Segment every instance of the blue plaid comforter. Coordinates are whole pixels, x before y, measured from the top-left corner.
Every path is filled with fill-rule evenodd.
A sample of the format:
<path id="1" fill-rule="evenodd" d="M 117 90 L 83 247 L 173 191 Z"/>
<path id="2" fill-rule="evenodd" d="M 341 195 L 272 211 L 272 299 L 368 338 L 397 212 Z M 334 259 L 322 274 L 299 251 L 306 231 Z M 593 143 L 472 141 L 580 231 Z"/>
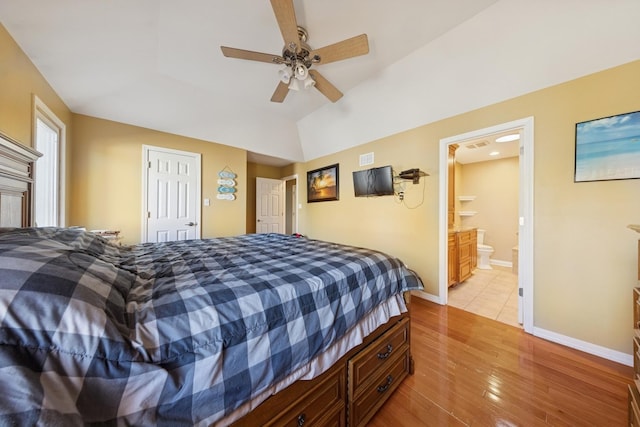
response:
<path id="1" fill-rule="evenodd" d="M 419 279 L 396 259 L 374 251 L 284 235 L 266 234 L 118 247 L 93 234 L 77 229 L 33 228 L 0 231 L 0 425 L 75 425 L 96 423 L 138 425 L 191 425 L 212 423 L 326 349 L 378 303 L 399 292 L 422 288 Z"/>

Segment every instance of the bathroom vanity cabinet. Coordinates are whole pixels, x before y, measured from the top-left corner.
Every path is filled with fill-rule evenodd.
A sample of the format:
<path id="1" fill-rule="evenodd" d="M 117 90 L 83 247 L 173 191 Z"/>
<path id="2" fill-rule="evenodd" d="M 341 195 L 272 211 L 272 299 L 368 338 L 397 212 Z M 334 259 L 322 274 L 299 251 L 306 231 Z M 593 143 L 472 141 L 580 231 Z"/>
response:
<path id="1" fill-rule="evenodd" d="M 465 230 L 450 230 L 448 234 L 448 286 L 452 286 L 456 284 L 464 281 L 470 277 L 477 264 L 477 228 L 473 228 Z"/>
<path id="2" fill-rule="evenodd" d="M 455 170 L 456 166 L 455 157 L 455 152 L 458 147 L 455 143 L 449 146 L 448 157 L 448 226 L 449 230 L 448 235 L 448 287 L 453 286 L 469 278 L 477 265 L 477 228 L 457 229 L 455 225 L 456 206 L 455 205 L 456 196 L 455 191 Z M 458 199 L 463 202 L 473 201 L 476 196 L 459 196 Z M 464 216 L 471 216 L 477 212 L 471 211 L 459 211 L 457 215 Z"/>

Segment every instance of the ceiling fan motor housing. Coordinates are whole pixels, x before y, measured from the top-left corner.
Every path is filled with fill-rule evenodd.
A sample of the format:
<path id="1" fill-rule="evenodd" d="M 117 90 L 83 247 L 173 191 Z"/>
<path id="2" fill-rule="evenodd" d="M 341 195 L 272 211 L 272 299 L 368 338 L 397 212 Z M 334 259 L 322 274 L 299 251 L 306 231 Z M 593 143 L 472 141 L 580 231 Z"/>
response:
<path id="1" fill-rule="evenodd" d="M 285 45 L 282 51 L 282 56 L 286 65 L 294 67 L 299 60 L 308 70 L 313 63 L 319 62 L 321 58 L 317 55 L 310 57 L 311 48 L 306 42 L 308 35 L 307 31 L 302 27 L 298 26 L 298 31 L 300 47 L 300 51 L 296 53 L 296 46 L 287 46 Z"/>

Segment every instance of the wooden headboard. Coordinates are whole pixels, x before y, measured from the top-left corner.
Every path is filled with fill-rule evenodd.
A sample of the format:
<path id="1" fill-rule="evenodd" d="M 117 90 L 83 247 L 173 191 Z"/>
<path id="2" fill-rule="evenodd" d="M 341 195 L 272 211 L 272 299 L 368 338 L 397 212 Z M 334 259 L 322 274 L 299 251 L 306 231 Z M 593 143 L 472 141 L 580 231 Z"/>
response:
<path id="1" fill-rule="evenodd" d="M 33 225 L 33 196 L 32 192 L 33 182 L 33 164 L 41 154 L 29 147 L 25 146 L 5 135 L 0 132 L 0 227 L 27 227 Z"/>

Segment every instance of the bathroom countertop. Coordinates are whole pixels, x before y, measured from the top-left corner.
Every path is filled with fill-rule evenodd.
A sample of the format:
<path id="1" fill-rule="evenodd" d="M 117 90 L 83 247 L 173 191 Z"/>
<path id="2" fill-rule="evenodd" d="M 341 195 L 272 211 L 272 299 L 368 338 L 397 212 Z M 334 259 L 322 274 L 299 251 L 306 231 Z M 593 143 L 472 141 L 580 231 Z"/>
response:
<path id="1" fill-rule="evenodd" d="M 453 228 L 449 228 L 448 231 L 448 232 L 452 232 L 456 233 L 460 232 L 464 232 L 472 230 L 477 229 L 477 227 L 457 227 Z"/>

